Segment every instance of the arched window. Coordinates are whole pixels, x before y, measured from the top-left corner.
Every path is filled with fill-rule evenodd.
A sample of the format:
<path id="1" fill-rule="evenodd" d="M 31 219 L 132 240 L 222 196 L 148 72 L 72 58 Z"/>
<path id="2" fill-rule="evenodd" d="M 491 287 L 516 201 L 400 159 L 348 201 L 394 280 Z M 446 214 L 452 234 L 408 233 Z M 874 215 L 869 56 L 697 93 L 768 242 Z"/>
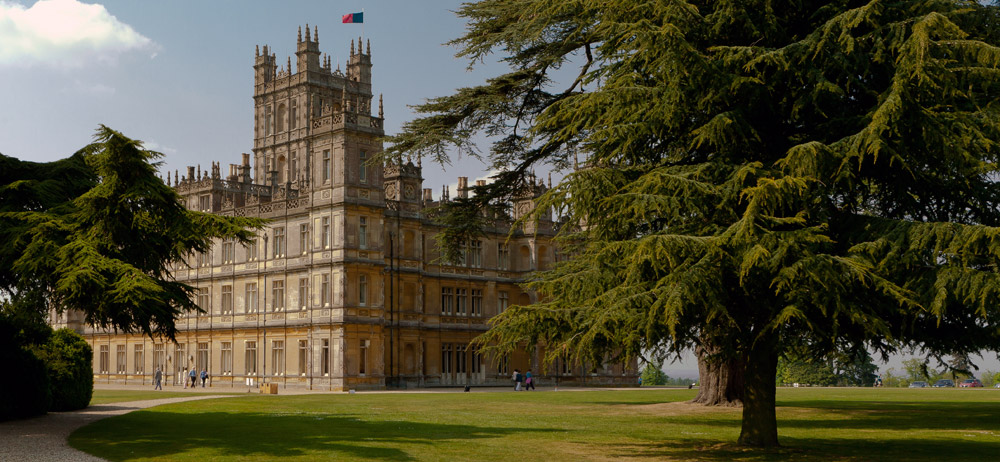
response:
<path id="1" fill-rule="evenodd" d="M 284 103 L 279 104 L 276 118 L 276 123 L 277 127 L 276 131 L 280 133 L 281 132 L 285 131 L 285 125 L 286 107 Z"/>

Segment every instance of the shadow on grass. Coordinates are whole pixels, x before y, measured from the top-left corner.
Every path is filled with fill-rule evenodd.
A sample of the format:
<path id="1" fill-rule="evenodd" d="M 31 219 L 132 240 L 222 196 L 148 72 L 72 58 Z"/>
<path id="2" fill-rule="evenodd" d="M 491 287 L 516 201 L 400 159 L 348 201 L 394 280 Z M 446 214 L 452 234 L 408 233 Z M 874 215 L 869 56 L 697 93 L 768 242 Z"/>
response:
<path id="1" fill-rule="evenodd" d="M 416 445 L 432 445 L 440 442 L 492 438 L 522 432 L 550 432 L 558 430 L 529 428 L 503 428 L 390 420 L 369 421 L 342 414 L 316 414 L 294 415 L 280 414 L 208 412 L 195 414 L 155 411 L 139 411 L 122 416 L 103 420 L 77 430 L 69 438 L 70 446 L 112 461 L 124 461 L 142 458 L 163 459 L 184 453 L 207 450 L 206 456 L 220 454 L 237 458 L 309 456 L 318 459 L 371 459 L 401 461 L 414 460 L 401 446 Z"/>

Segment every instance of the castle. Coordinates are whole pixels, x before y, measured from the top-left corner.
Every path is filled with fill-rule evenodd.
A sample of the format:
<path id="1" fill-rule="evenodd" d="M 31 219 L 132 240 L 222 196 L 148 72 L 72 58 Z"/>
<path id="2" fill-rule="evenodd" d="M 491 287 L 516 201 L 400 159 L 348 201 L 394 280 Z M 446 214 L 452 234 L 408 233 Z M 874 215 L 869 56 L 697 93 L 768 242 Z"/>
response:
<path id="1" fill-rule="evenodd" d="M 189 209 L 231 216 L 253 216 L 270 220 L 250 246 L 230 241 L 216 242 L 211 251 L 174 264 L 173 277 L 196 288 L 197 303 L 205 313 L 191 313 L 177 320 L 177 342 L 107 332 L 84 324 L 79 314 L 65 313 L 54 324 L 78 329 L 93 346 L 95 383 L 148 384 L 155 369 L 163 370 L 167 384 L 182 384 L 188 369 L 207 370 L 213 387 L 241 387 L 264 381 L 286 387 L 332 390 L 461 385 L 509 385 L 512 369 L 534 369 L 542 384 L 555 382 L 601 385 L 635 383 L 637 364 L 557 364 L 542 374 L 542 348 L 495 358 L 482 354 L 468 342 L 487 329 L 487 320 L 511 305 L 533 303 L 536 296 L 518 285 L 530 271 L 546 268 L 560 257 L 550 241 L 556 230 L 549 214 L 510 233 L 513 221 L 534 209 L 534 200 L 547 186 L 532 177 L 512 206 L 513 215 L 485 232 L 483 238 L 467 242 L 460 262 L 441 262 L 434 238 L 440 229 L 425 212 L 450 198 L 446 189 L 438 202 L 422 184 L 420 161 L 388 165 L 371 161 L 381 153 L 384 120 L 381 95 L 376 116 L 373 112 L 371 45 L 352 42 L 346 72 L 332 69 L 330 59 L 321 55 L 317 30 L 298 35 L 295 73 L 290 57 L 281 69 L 267 45 L 254 54 L 254 148 L 223 174 L 221 163 L 212 163 L 210 170 L 192 166 L 166 177 Z M 467 178 L 459 177 L 457 196 L 468 195 Z"/>

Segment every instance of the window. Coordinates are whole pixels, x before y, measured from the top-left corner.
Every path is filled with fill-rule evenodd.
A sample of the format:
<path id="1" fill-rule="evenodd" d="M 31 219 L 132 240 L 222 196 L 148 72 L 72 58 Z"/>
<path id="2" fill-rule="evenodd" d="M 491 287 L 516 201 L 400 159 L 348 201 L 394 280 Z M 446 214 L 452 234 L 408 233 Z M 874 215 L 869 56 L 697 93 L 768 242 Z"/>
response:
<path id="1" fill-rule="evenodd" d="M 509 263 L 510 259 L 510 255 L 509 246 L 502 243 L 498 245 L 498 268 L 502 270 L 508 270 L 510 266 Z"/>
<path id="2" fill-rule="evenodd" d="M 286 253 L 285 240 L 285 227 L 278 227 L 274 229 L 274 257 L 279 258 L 284 257 Z"/>
<path id="3" fill-rule="evenodd" d="M 232 375 L 233 362 L 232 349 L 232 342 L 221 342 L 220 353 L 221 351 L 221 375 Z"/>
<path id="4" fill-rule="evenodd" d="M 297 100 L 293 98 L 290 102 L 290 107 L 289 124 L 291 130 L 297 128 Z M 294 166 L 294 159 L 293 164 Z"/>
<path id="5" fill-rule="evenodd" d="M 463 315 L 463 316 L 467 314 L 467 289 L 463 288 L 459 288 L 455 290 L 455 302 L 456 300 L 455 313 L 457 315 Z"/>
<path id="6" fill-rule="evenodd" d="M 300 376 L 306 376 L 308 371 L 308 360 L 307 362 L 308 354 L 308 342 L 305 340 L 298 340 L 298 371 Z"/>
<path id="7" fill-rule="evenodd" d="M 449 287 L 443 287 L 441 290 L 441 313 L 445 315 L 450 315 L 453 310 L 454 299 L 453 294 L 453 289 Z"/>
<path id="8" fill-rule="evenodd" d="M 272 340 L 272 362 L 273 366 L 272 375 L 277 376 L 284 375 L 285 371 L 284 341 L 280 340 Z"/>
<path id="9" fill-rule="evenodd" d="M 470 348 L 471 373 L 478 374 L 484 372 L 482 365 L 482 356 L 477 345 Z"/>
<path id="10" fill-rule="evenodd" d="M 165 352 L 165 345 L 161 343 L 157 344 L 154 344 L 153 357 L 153 364 L 154 370 L 158 369 L 165 374 L 167 372 L 165 367 L 166 363 Z"/>
<path id="11" fill-rule="evenodd" d="M 126 355 L 126 345 L 116 345 L 116 372 L 119 374 L 127 374 Z"/>
<path id="12" fill-rule="evenodd" d="M 321 372 L 323 376 L 329 376 L 330 372 L 330 362 L 331 358 L 330 353 L 330 343 L 329 339 L 322 339 L 322 350 L 321 355 L 322 361 L 321 368 Z"/>
<path id="13" fill-rule="evenodd" d="M 297 152 L 291 151 L 289 155 L 290 162 L 289 173 L 288 177 L 290 181 L 294 181 L 298 180 L 298 173 Z"/>
<path id="14" fill-rule="evenodd" d="M 228 314 L 232 314 L 233 308 L 233 285 L 223 285 L 221 288 L 221 313 L 225 315 Z"/>
<path id="15" fill-rule="evenodd" d="M 284 280 L 279 280 L 277 281 L 273 281 L 272 286 L 272 295 L 273 299 L 272 304 L 272 311 L 280 311 L 284 310 L 285 306 L 285 301 Z"/>
<path id="16" fill-rule="evenodd" d="M 323 274 L 321 277 L 321 305 L 325 307 L 330 306 L 331 296 L 330 274 Z"/>
<path id="17" fill-rule="evenodd" d="M 269 105 L 265 110 L 265 136 L 272 134 L 272 124 L 273 118 L 271 108 Z"/>
<path id="18" fill-rule="evenodd" d="M 507 309 L 509 305 L 509 296 L 508 292 L 504 291 L 500 291 L 498 297 L 498 313 L 501 313 Z"/>
<path id="19" fill-rule="evenodd" d="M 105 374 L 109 372 L 109 345 L 100 345 L 99 362 L 99 372 Z"/>
<path id="20" fill-rule="evenodd" d="M 200 371 L 201 370 L 208 370 L 209 359 L 208 342 L 199 342 L 197 346 L 196 369 Z"/>
<path id="21" fill-rule="evenodd" d="M 322 181 L 325 183 L 329 183 L 332 176 L 331 165 L 332 167 L 331 160 L 330 150 L 324 150 L 322 154 Z"/>
<path id="22" fill-rule="evenodd" d="M 245 341 L 245 375 L 257 375 L 257 348 L 256 341 Z"/>
<path id="23" fill-rule="evenodd" d="M 464 374 L 467 372 L 466 367 L 466 345 L 458 344 L 455 347 L 455 372 L 458 374 Z"/>
<path id="24" fill-rule="evenodd" d="M 367 275 L 359 275 L 359 305 L 363 306 L 367 305 L 368 286 L 367 279 Z"/>
<path id="25" fill-rule="evenodd" d="M 361 151 L 359 157 L 359 179 L 360 183 L 367 183 L 367 168 L 366 164 L 367 160 L 367 154 L 365 151 Z"/>
<path id="26" fill-rule="evenodd" d="M 185 344 L 179 343 L 175 345 L 174 363 L 177 371 L 177 376 L 178 383 L 188 379 L 183 374 L 188 364 L 188 361 L 186 355 Z"/>
<path id="27" fill-rule="evenodd" d="M 208 194 L 204 194 L 199 196 L 199 210 L 205 212 L 211 212 L 211 196 Z"/>
<path id="28" fill-rule="evenodd" d="M 309 224 L 301 224 L 300 227 L 300 242 L 301 254 L 303 255 L 307 254 L 309 245 Z"/>
<path id="29" fill-rule="evenodd" d="M 466 256 L 467 257 L 466 262 L 467 266 L 478 268 L 482 266 L 482 241 L 474 240 L 469 243 L 469 250 Z"/>
<path id="30" fill-rule="evenodd" d="M 258 258 L 258 239 L 254 237 L 246 247 L 247 251 L 247 257 L 246 261 L 250 262 L 251 261 L 256 261 Z"/>
<path id="31" fill-rule="evenodd" d="M 199 252 L 197 258 L 197 263 L 199 267 L 206 267 L 211 265 L 211 260 L 209 252 Z"/>
<path id="32" fill-rule="evenodd" d="M 232 264 L 235 259 L 235 253 L 234 249 L 235 247 L 234 242 L 230 241 L 224 241 L 222 244 L 222 264 Z"/>
<path id="33" fill-rule="evenodd" d="M 198 307 L 205 311 L 206 313 L 210 313 L 210 296 L 208 288 L 197 288 L 197 303 Z"/>
<path id="34" fill-rule="evenodd" d="M 362 249 L 366 249 L 368 245 L 367 233 L 368 233 L 367 221 L 367 217 L 360 217 L 359 222 L 359 247 Z"/>
<path id="35" fill-rule="evenodd" d="M 332 244 L 331 225 L 331 221 L 330 217 L 322 217 L 322 245 L 324 249 L 329 249 Z"/>
<path id="36" fill-rule="evenodd" d="M 498 374 L 503 375 L 509 375 L 510 373 L 509 369 L 510 359 L 510 355 L 506 355 L 499 358 L 497 370 Z"/>
<path id="37" fill-rule="evenodd" d="M 299 279 L 299 308 L 303 310 L 307 309 L 309 296 L 308 285 L 309 281 L 307 277 L 303 277 Z"/>
<path id="38" fill-rule="evenodd" d="M 284 119 L 286 115 L 286 108 L 285 104 L 279 104 L 277 111 L 276 118 L 276 132 L 281 132 L 285 131 L 285 123 Z"/>
<path id="39" fill-rule="evenodd" d="M 482 316 L 482 300 L 483 298 L 481 289 L 471 289 L 471 306 L 470 315 L 475 316 Z"/>
<path id="40" fill-rule="evenodd" d="M 245 286 L 245 313 L 256 313 L 258 309 L 257 298 L 257 283 L 247 283 Z"/>
<path id="41" fill-rule="evenodd" d="M 368 352 L 369 340 L 360 340 L 359 353 L 359 375 L 363 376 L 367 373 Z"/>
<path id="42" fill-rule="evenodd" d="M 451 344 L 443 343 L 442 348 L 441 371 L 443 375 L 452 373 L 452 348 Z"/>
<path id="43" fill-rule="evenodd" d="M 144 346 L 140 344 L 136 344 L 134 347 L 134 370 L 135 374 L 144 374 Z"/>

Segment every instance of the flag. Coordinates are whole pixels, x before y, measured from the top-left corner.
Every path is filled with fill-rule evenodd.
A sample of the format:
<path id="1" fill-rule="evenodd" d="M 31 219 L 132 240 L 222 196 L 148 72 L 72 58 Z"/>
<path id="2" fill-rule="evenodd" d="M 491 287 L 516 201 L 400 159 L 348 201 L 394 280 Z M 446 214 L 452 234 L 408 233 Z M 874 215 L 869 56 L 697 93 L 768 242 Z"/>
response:
<path id="1" fill-rule="evenodd" d="M 363 23 L 363 12 L 354 13 L 348 14 L 343 15 L 342 20 L 343 23 Z"/>

